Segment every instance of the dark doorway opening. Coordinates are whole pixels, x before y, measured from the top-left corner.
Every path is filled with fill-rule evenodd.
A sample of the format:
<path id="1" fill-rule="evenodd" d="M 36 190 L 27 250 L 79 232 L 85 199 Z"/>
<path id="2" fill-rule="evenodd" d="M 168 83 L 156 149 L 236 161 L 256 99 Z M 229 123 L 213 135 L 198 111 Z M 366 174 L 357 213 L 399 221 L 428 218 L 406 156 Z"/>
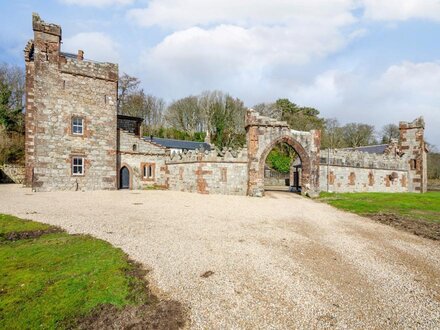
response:
<path id="1" fill-rule="evenodd" d="M 297 152 L 292 146 L 284 142 L 282 142 L 275 145 L 269 153 L 265 161 L 264 170 L 264 191 L 281 191 L 301 193 L 302 162 Z"/>
<path id="2" fill-rule="evenodd" d="M 128 168 L 124 166 L 124 167 L 121 168 L 120 173 L 120 189 L 129 189 L 130 187 L 130 174 Z"/>

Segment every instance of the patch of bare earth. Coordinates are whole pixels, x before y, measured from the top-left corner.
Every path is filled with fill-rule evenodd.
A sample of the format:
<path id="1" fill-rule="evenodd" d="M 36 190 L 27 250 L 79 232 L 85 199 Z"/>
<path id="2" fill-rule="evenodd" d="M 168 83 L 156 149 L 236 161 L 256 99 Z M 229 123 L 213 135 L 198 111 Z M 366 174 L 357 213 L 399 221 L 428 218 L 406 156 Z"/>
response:
<path id="1" fill-rule="evenodd" d="M 176 301 L 161 301 L 150 305 L 130 306 L 120 309 L 111 305 L 104 305 L 95 310 L 92 314 L 81 320 L 73 327 L 77 329 L 136 329 L 152 329 L 175 330 L 183 328 L 185 324 L 185 315 L 183 311 L 182 304 Z"/>
<path id="2" fill-rule="evenodd" d="M 9 232 L 4 234 L 0 234 L 0 240 L 15 241 L 23 239 L 34 239 L 39 237 L 45 234 L 56 233 L 64 231 L 60 228 L 56 227 L 53 227 L 48 229 L 42 230 L 25 231 L 15 232 Z"/>
<path id="3" fill-rule="evenodd" d="M 392 214 L 379 214 L 369 217 L 372 219 L 380 223 L 392 226 L 392 227 L 403 230 L 409 232 L 413 234 L 434 240 L 440 240 L 440 223 L 434 222 L 418 219 L 409 219 L 398 215 Z"/>
<path id="4" fill-rule="evenodd" d="M 89 330 L 90 329 L 127 329 L 142 330 L 140 329 L 173 330 L 182 329 L 185 325 L 187 321 L 187 312 L 183 305 L 179 302 L 172 300 L 161 299 L 152 293 L 146 277 L 148 273 L 143 266 L 139 263 L 129 260 L 132 267 L 126 271 L 128 276 L 138 279 L 130 283 L 131 287 L 131 295 L 129 298 L 136 304 L 120 308 L 110 305 L 102 305 L 96 308 L 87 316 L 74 321 L 73 325 L 67 326 L 68 328 Z"/>

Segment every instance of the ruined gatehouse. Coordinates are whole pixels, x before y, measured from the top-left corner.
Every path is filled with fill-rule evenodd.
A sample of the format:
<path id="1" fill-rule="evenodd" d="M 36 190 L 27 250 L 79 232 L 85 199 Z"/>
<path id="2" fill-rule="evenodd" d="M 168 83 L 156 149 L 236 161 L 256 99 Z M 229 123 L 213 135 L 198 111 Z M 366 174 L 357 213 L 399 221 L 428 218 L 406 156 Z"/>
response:
<path id="1" fill-rule="evenodd" d="M 264 164 L 271 149 L 279 142 L 287 143 L 298 153 L 301 164 L 295 180 L 300 181 L 302 194 L 315 195 L 322 191 L 350 192 L 363 191 L 406 192 L 425 192 L 427 180 L 426 169 L 426 147 L 424 139 L 424 123 L 422 118 L 410 123 L 400 122 L 400 140 L 386 147 L 382 153 L 373 153 L 359 149 L 331 150 L 320 150 L 321 136 L 320 131 L 302 132 L 291 130 L 286 123 L 262 116 L 252 110 L 247 111 L 246 120 L 247 145 L 240 150 L 219 150 L 209 147 L 173 154 L 168 147 L 142 136 L 140 119 L 117 114 L 118 65 L 87 60 L 81 50 L 76 54 L 61 52 L 62 29 L 59 25 L 45 23 L 36 13 L 32 21 L 34 37 L 26 46 L 24 53 L 26 69 L 26 162 L 25 179 L 26 185 L 37 191 L 69 190 L 140 189 L 153 186 L 173 190 L 193 192 L 260 196 L 264 196 Z"/>

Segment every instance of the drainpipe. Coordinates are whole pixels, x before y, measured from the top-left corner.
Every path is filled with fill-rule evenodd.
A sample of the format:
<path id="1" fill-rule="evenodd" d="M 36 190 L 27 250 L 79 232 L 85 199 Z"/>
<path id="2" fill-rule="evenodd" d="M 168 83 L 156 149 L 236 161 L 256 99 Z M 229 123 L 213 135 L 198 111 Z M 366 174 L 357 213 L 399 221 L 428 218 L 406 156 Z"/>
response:
<path id="1" fill-rule="evenodd" d="M 327 178 L 326 176 L 327 184 L 327 192 L 329 192 L 329 168 L 330 152 L 330 148 L 326 149 L 328 150 L 327 165 Z"/>

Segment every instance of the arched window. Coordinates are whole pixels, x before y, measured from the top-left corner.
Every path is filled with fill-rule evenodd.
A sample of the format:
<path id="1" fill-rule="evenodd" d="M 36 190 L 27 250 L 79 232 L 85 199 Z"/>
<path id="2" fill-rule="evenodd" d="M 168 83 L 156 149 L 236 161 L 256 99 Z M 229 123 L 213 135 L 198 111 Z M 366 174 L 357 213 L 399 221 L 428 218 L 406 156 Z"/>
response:
<path id="1" fill-rule="evenodd" d="M 154 180 L 155 170 L 155 164 L 149 163 L 144 163 L 142 167 L 142 171 L 143 179 L 146 180 Z"/>
<path id="2" fill-rule="evenodd" d="M 135 144 L 133 144 L 132 148 L 133 152 L 136 152 L 137 150 L 137 145 Z"/>

